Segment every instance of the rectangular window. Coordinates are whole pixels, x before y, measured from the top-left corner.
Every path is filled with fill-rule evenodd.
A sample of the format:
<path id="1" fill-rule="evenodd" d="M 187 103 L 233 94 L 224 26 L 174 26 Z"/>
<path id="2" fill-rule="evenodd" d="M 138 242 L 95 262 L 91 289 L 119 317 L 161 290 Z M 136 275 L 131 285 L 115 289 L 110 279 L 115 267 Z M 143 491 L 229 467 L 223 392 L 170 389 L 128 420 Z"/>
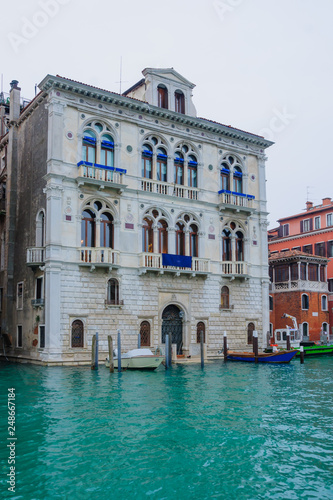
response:
<path id="1" fill-rule="evenodd" d="M 309 264 L 308 269 L 308 280 L 311 281 L 318 281 L 318 265 L 316 264 Z"/>
<path id="2" fill-rule="evenodd" d="M 307 264 L 305 263 L 301 263 L 301 278 L 299 279 L 304 280 L 306 280 L 306 274 Z"/>
<path id="3" fill-rule="evenodd" d="M 43 277 L 40 277 L 36 279 L 36 284 L 35 297 L 38 301 L 39 300 L 43 298 Z"/>
<path id="4" fill-rule="evenodd" d="M 282 231 L 282 235 L 284 236 L 288 236 L 289 234 L 289 224 L 285 224 L 281 227 L 283 228 Z"/>
<path id="5" fill-rule="evenodd" d="M 315 255 L 316 255 L 320 256 L 325 257 L 325 242 L 321 242 L 319 243 L 315 243 L 314 250 Z"/>
<path id="6" fill-rule="evenodd" d="M 280 265 L 275 268 L 275 282 L 277 283 L 281 282 L 285 282 L 289 281 L 289 266 L 287 265 Z"/>
<path id="7" fill-rule="evenodd" d="M 18 325 L 17 328 L 17 347 L 22 348 L 23 343 L 22 342 L 22 325 Z"/>
<path id="8" fill-rule="evenodd" d="M 303 252 L 310 254 L 312 254 L 312 245 L 307 245 L 303 246 Z"/>
<path id="9" fill-rule="evenodd" d="M 23 308 L 23 282 L 19 282 L 21 283 L 17 283 L 17 289 L 16 306 L 17 310 L 22 310 Z"/>
<path id="10" fill-rule="evenodd" d="M 333 257 L 333 241 L 328 241 L 327 244 L 327 257 Z"/>
<path id="11" fill-rule="evenodd" d="M 318 217 L 315 217 L 314 222 L 315 220 L 315 229 L 320 229 L 321 225 L 321 221 L 320 216 L 316 216 Z"/>
<path id="12" fill-rule="evenodd" d="M 40 325 L 39 328 L 39 347 L 41 348 L 45 348 L 45 325 Z"/>
<path id="13" fill-rule="evenodd" d="M 325 267 L 324 266 L 320 266 L 320 280 L 321 282 L 325 282 L 326 281 L 325 277 L 326 279 L 325 273 L 326 275 L 325 271 Z"/>
<path id="14" fill-rule="evenodd" d="M 331 213 L 329 214 L 327 214 L 326 217 L 327 227 L 329 227 L 333 225 L 333 214 Z"/>
<path id="15" fill-rule="evenodd" d="M 328 290 L 329 292 L 333 292 L 333 279 L 329 279 L 327 280 L 328 282 Z"/>
<path id="16" fill-rule="evenodd" d="M 296 263 L 292 263 L 290 266 L 291 276 L 291 280 L 298 280 L 298 264 Z"/>
<path id="17" fill-rule="evenodd" d="M 307 220 L 303 220 L 303 231 L 301 232 L 305 232 L 310 231 L 310 219 L 305 219 Z"/>

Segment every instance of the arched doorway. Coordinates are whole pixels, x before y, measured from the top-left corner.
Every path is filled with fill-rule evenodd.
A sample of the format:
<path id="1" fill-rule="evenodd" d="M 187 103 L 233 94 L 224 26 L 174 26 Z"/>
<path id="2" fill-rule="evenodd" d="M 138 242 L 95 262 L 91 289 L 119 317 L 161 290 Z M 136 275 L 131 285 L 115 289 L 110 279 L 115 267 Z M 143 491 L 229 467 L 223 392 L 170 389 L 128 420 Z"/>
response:
<path id="1" fill-rule="evenodd" d="M 171 304 L 164 309 L 162 316 L 162 343 L 165 343 L 165 335 L 168 334 L 172 344 L 177 344 L 177 354 L 182 354 L 183 343 L 182 326 L 182 311 L 175 305 Z"/>

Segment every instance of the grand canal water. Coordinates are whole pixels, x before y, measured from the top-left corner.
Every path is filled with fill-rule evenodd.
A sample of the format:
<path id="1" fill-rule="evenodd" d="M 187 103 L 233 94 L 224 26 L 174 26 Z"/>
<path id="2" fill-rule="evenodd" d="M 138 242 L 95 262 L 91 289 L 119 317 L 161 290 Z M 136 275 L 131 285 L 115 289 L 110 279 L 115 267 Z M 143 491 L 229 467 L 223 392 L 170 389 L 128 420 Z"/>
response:
<path id="1" fill-rule="evenodd" d="M 285 366 L 267 366 L 217 362 L 206 365 L 203 371 L 196 365 L 173 367 L 168 373 L 161 367 L 155 372 L 128 372 L 111 374 L 102 365 L 97 373 L 86 367 L 58 367 L 52 368 L 7 364 L 0 364 L 1 420 L 1 435 L 4 445 L 8 434 L 6 422 L 7 388 L 15 387 L 16 393 L 16 493 L 8 493 L 6 481 L 8 449 L 1 447 L 1 469 L 0 498 L 23 499 L 139 499 L 299 499 L 333 499 L 333 358 L 307 360 L 303 366 L 296 360 Z"/>

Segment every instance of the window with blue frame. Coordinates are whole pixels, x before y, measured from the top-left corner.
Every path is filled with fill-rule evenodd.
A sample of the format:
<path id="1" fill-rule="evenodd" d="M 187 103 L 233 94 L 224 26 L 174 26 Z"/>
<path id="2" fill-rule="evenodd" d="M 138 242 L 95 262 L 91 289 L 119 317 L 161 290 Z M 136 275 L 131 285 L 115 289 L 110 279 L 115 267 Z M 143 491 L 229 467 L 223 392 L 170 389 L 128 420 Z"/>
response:
<path id="1" fill-rule="evenodd" d="M 188 163 L 188 186 L 191 187 L 197 187 L 197 161 L 195 156 L 193 155 L 188 155 L 187 159 Z"/>
<path id="2" fill-rule="evenodd" d="M 240 167 L 236 166 L 233 171 L 233 191 L 237 193 L 241 193 L 243 192 L 242 181 L 242 171 Z"/>
<path id="3" fill-rule="evenodd" d="M 150 179 L 152 179 L 152 157 L 153 153 L 152 148 L 149 144 L 145 144 L 143 145 L 142 158 L 142 177 Z"/>
<path id="4" fill-rule="evenodd" d="M 180 185 L 184 185 L 184 158 L 183 154 L 177 151 L 176 150 L 174 162 L 175 170 L 175 183 Z"/>
<path id="5" fill-rule="evenodd" d="M 224 162 L 222 163 L 221 174 L 221 189 L 226 191 L 230 191 L 230 169 L 228 163 Z"/>
<path id="6" fill-rule="evenodd" d="M 159 147 L 158 149 L 157 147 L 157 156 L 156 165 L 157 173 L 156 171 L 157 179 L 158 181 L 167 182 L 167 157 L 166 150 L 163 148 Z"/>
<path id="7" fill-rule="evenodd" d="M 236 156 L 230 155 L 225 155 L 222 160 L 221 167 L 221 190 L 226 191 L 231 191 L 235 193 L 243 194 L 243 184 L 242 179 L 243 175 L 242 166 L 240 162 Z M 232 181 L 230 180 L 232 175 Z"/>
<path id="8" fill-rule="evenodd" d="M 101 138 L 101 153 L 100 164 L 104 166 L 113 167 L 114 167 L 114 141 L 112 136 L 108 134 L 104 134 Z"/>
<path id="9" fill-rule="evenodd" d="M 95 163 L 96 159 L 96 135 L 93 131 L 88 129 L 84 131 L 83 139 L 82 144 L 82 160 L 87 162 L 94 163 Z"/>

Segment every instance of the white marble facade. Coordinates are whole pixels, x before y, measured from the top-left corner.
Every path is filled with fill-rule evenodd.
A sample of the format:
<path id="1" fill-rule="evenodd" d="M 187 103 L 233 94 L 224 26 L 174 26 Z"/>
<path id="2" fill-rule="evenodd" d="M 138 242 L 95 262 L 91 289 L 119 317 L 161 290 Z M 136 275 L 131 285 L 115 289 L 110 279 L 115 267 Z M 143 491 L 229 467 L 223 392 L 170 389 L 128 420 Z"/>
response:
<path id="1" fill-rule="evenodd" d="M 179 311 L 180 337 L 177 348 L 186 356 L 197 353 L 197 325 L 203 322 L 208 356 L 215 357 L 223 342 L 223 331 L 227 331 L 229 347 L 248 349 L 248 324 L 257 329 L 262 345 L 269 329 L 268 296 L 267 220 L 265 182 L 265 149 L 272 144 L 261 137 L 197 117 L 192 100 L 193 84 L 171 69 L 161 70 L 149 68 L 143 71 L 144 79 L 122 96 L 49 74 L 40 84 L 48 114 L 47 139 L 47 159 L 43 202 L 31 218 L 36 236 L 31 237 L 26 264 L 35 279 L 42 278 L 42 307 L 38 310 L 38 302 L 23 328 L 22 346 L 11 350 L 11 356 L 49 363 L 89 363 L 93 333 L 99 332 L 101 359 L 107 355 L 107 335 L 121 331 L 123 350 L 136 347 L 140 328 L 148 329 L 148 343 L 152 348 L 163 347 L 162 328 L 166 308 L 174 305 L 173 311 Z M 172 256 L 179 254 L 192 257 L 186 267 L 177 266 L 177 260 L 166 262 L 162 253 Z M 34 347 L 31 342 L 36 311 L 39 315 L 39 330 L 42 323 L 42 337 Z M 167 109 L 161 106 L 160 83 L 164 93 L 167 88 Z M 41 237 L 41 217 L 44 217 L 45 237 Z M 35 289 L 28 292 L 30 303 L 36 294 Z"/>

